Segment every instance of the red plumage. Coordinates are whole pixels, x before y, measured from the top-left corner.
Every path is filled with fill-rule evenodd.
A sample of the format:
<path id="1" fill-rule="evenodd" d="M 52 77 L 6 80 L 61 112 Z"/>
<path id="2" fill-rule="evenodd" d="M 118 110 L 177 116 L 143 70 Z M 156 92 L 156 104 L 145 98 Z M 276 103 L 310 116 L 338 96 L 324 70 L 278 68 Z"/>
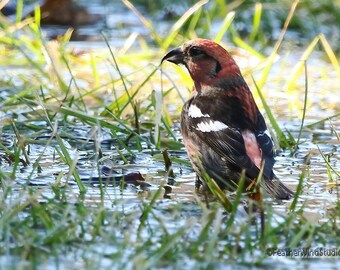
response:
<path id="1" fill-rule="evenodd" d="M 194 82 L 193 93 L 184 105 L 181 116 L 181 130 L 186 150 L 196 173 L 200 178 L 202 169 L 223 188 L 234 190 L 244 169 L 246 178 L 246 186 L 250 185 L 258 176 L 262 166 L 263 170 L 262 179 L 260 183 L 266 192 L 278 199 L 289 199 L 293 193 L 273 174 L 274 156 L 273 142 L 268 134 L 266 125 L 262 115 L 258 109 L 251 92 L 242 75 L 239 68 L 234 60 L 226 50 L 215 42 L 205 39 L 196 39 L 187 42 L 180 47 L 172 50 L 163 57 L 162 62 L 166 60 L 178 64 L 183 64 L 188 70 Z"/>

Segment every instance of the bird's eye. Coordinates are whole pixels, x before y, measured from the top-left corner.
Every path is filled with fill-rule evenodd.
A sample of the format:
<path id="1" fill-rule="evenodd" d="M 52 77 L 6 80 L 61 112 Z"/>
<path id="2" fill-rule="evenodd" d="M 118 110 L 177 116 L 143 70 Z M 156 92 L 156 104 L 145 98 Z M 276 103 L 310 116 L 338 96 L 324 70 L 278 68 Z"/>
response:
<path id="1" fill-rule="evenodd" d="M 203 50 L 202 49 L 195 46 L 194 46 L 192 47 L 191 47 L 189 52 L 191 56 L 195 57 L 196 56 L 200 56 L 205 54 Z"/>

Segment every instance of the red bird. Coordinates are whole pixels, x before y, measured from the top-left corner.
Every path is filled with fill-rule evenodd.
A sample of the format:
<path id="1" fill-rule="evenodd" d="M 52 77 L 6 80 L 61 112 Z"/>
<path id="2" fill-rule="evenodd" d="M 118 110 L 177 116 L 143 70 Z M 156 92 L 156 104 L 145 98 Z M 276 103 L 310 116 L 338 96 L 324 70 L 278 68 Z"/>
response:
<path id="1" fill-rule="evenodd" d="M 215 42 L 205 39 L 195 39 L 187 42 L 180 47 L 172 50 L 165 55 L 161 62 L 167 61 L 177 64 L 182 64 L 187 68 L 194 83 L 193 92 L 190 98 L 185 102 L 181 116 L 181 131 L 187 152 L 195 171 L 202 182 L 201 173 L 203 169 L 220 187 L 235 190 L 244 169 L 245 172 L 246 187 L 251 187 L 259 175 L 262 166 L 263 166 L 262 179 L 260 184 L 268 194 L 273 196 L 277 199 L 289 199 L 294 194 L 273 174 L 274 156 L 273 143 L 268 131 L 263 117 L 259 110 L 249 89 L 235 61 L 225 49 Z"/>

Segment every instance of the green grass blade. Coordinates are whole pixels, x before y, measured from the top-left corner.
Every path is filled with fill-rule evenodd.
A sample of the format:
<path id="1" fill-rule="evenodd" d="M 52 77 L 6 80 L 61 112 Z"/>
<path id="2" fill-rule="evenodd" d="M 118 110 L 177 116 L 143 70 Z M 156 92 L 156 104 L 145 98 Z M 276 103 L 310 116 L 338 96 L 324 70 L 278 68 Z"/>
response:
<path id="1" fill-rule="evenodd" d="M 145 84 L 149 82 L 150 79 L 155 73 L 158 69 L 158 67 L 155 67 L 147 77 L 142 82 L 130 96 L 130 94 L 126 94 L 130 91 L 128 89 L 126 93 L 125 92 L 125 96 L 123 95 L 113 102 L 108 106 L 105 109 L 101 114 L 102 116 L 106 116 L 107 112 L 107 110 L 112 111 L 119 108 L 119 113 L 120 115 L 137 95 L 141 89 L 145 86 Z"/>
<path id="2" fill-rule="evenodd" d="M 298 201 L 299 195 L 301 195 L 303 187 L 303 182 L 306 174 L 307 166 L 301 173 L 299 178 L 299 182 L 295 191 L 294 197 L 289 209 L 293 212 L 297 209 L 296 208 Z M 310 159 L 310 156 L 307 156 L 307 158 L 305 162 L 305 164 L 308 164 Z"/>
<path id="3" fill-rule="evenodd" d="M 163 49 L 166 50 L 167 50 L 172 43 L 175 38 L 183 26 L 186 21 L 205 4 L 208 3 L 208 0 L 200 0 L 183 14 L 179 20 L 174 24 L 170 30 L 170 33 L 165 40 L 163 40 L 162 44 L 160 44 Z"/>
<path id="4" fill-rule="evenodd" d="M 340 116 L 340 112 L 338 113 L 335 114 L 335 115 L 327 117 L 313 123 L 307 125 L 304 127 L 310 128 L 314 128 L 312 127 L 317 126 L 324 123 L 325 122 L 330 120 L 331 119 L 336 118 Z"/>
<path id="5" fill-rule="evenodd" d="M 292 75 L 288 77 L 290 78 L 287 82 L 285 87 L 284 88 L 288 93 L 292 93 L 294 91 L 294 87 L 303 70 L 305 63 L 308 59 L 311 54 L 319 41 L 319 37 L 315 37 L 304 52 L 300 59 L 297 63 L 293 69 L 292 74 Z"/>
<path id="6" fill-rule="evenodd" d="M 163 100 L 163 96 L 161 92 L 159 91 L 154 91 L 155 103 L 155 114 L 156 114 L 154 118 L 154 140 L 156 147 L 156 149 L 160 149 L 160 143 L 161 139 L 160 132 L 160 125 L 162 121 L 162 116 Z"/>
<path id="7" fill-rule="evenodd" d="M 54 112 L 57 112 L 65 114 L 67 116 L 73 116 L 84 122 L 90 123 L 93 125 L 99 124 L 100 126 L 110 128 L 108 129 L 114 130 L 117 132 L 127 133 L 126 129 L 125 129 L 107 121 L 107 120 L 99 118 L 99 117 L 92 116 L 88 114 L 78 111 L 74 110 L 73 108 L 65 107 L 60 107 L 53 105 L 46 104 L 45 106 L 47 110 Z"/>
<path id="8" fill-rule="evenodd" d="M 263 55 L 257 51 L 250 45 L 241 39 L 238 35 L 234 34 L 232 39 L 235 44 L 241 48 L 245 49 L 253 55 L 257 57 L 262 60 L 266 59 L 265 58 L 264 55 Z"/>
<path id="9" fill-rule="evenodd" d="M 306 112 L 307 103 L 308 93 L 308 78 L 307 67 L 307 63 L 305 60 L 304 64 L 305 68 L 305 93 L 304 100 L 303 113 L 300 127 L 298 137 L 296 143 L 296 151 L 299 144 L 302 133 Z"/>
<path id="10" fill-rule="evenodd" d="M 339 79 L 340 77 L 340 66 L 336 56 L 334 52 L 331 47 L 326 38 L 323 34 L 320 34 L 319 37 L 320 40 L 328 57 L 334 68 L 338 77 Z"/>
<path id="11" fill-rule="evenodd" d="M 226 16 L 219 31 L 214 39 L 215 42 L 219 43 L 227 30 L 228 30 L 235 17 L 235 13 L 234 11 L 230 11 Z"/>
<path id="12" fill-rule="evenodd" d="M 290 148 L 290 147 L 292 143 L 288 140 L 283 132 L 279 126 L 267 103 L 261 91 L 256 83 L 256 82 L 253 76 L 252 75 L 252 79 L 253 81 L 258 94 L 261 100 L 266 113 L 269 120 L 271 124 L 277 135 L 279 141 L 280 147 L 284 148 L 282 149 Z"/>
<path id="13" fill-rule="evenodd" d="M 311 229 L 311 225 L 308 221 L 307 223 L 303 224 L 300 229 L 298 233 L 294 235 L 293 239 L 290 242 L 288 246 L 290 248 L 296 248 L 296 247 L 301 245 L 301 243 L 306 236 L 306 233 Z"/>
<path id="14" fill-rule="evenodd" d="M 222 205 L 227 212 L 232 212 L 233 208 L 233 205 L 226 196 L 214 180 L 215 179 L 210 178 L 208 174 L 206 172 L 202 171 L 202 177 L 207 185 L 209 189 L 216 197 Z"/>
<path id="15" fill-rule="evenodd" d="M 140 219 L 140 224 L 137 230 L 137 238 L 139 239 L 141 236 L 142 229 L 144 228 L 149 215 L 151 212 L 153 207 L 162 193 L 163 189 L 163 186 L 159 186 L 158 190 L 156 192 L 153 196 L 149 204 L 144 204 L 143 214 L 142 215 Z"/>
<path id="16" fill-rule="evenodd" d="M 144 25 L 150 32 L 154 40 L 160 45 L 162 44 L 162 40 L 158 35 L 153 26 L 153 24 L 142 15 L 130 1 L 126 0 L 122 0 L 123 3 L 137 16 Z"/>
<path id="17" fill-rule="evenodd" d="M 254 16 L 253 21 L 252 30 L 249 36 L 249 43 L 255 42 L 254 41 L 257 35 L 259 30 L 262 13 L 262 3 L 256 3 L 255 5 Z"/>
<path id="18" fill-rule="evenodd" d="M 148 142 L 145 138 L 136 132 L 121 119 L 112 113 L 111 111 L 107 110 L 107 114 L 113 118 L 114 120 L 118 122 L 121 127 L 118 127 L 121 129 L 113 129 L 117 132 L 120 132 L 128 134 L 130 133 L 131 134 L 138 138 L 141 141 Z"/>
<path id="19" fill-rule="evenodd" d="M 16 3 L 16 23 L 17 23 L 21 22 L 23 13 L 23 9 L 24 1 L 22 0 L 18 0 Z"/>
<path id="20" fill-rule="evenodd" d="M 59 153 L 59 156 L 62 152 L 62 157 L 63 157 L 66 163 L 69 167 L 69 175 L 73 175 L 78 186 L 80 193 L 85 193 L 86 191 L 86 189 L 80 177 L 76 168 L 75 169 L 78 158 L 72 159 L 67 149 L 64 144 L 62 139 L 57 132 L 56 134 L 55 132 L 55 136 L 57 140 L 60 147 L 61 152 L 60 153 L 58 148 L 56 148 Z"/>
<path id="21" fill-rule="evenodd" d="M 198 25 L 200 18 L 201 20 L 202 14 L 202 9 L 198 9 L 200 10 L 197 10 L 197 12 L 193 14 L 190 20 L 189 26 L 188 27 L 187 34 L 191 35 L 191 33 L 195 33 L 195 30 Z"/>
<path id="22" fill-rule="evenodd" d="M 337 172 L 329 162 L 325 155 L 324 154 L 321 150 L 317 144 L 317 147 L 321 155 L 327 166 L 327 168 L 331 170 L 336 174 L 339 179 L 340 177 L 340 172 Z"/>
<path id="23" fill-rule="evenodd" d="M 243 170 L 240 178 L 238 184 L 235 198 L 230 212 L 230 216 L 227 223 L 227 227 L 231 227 L 232 226 L 236 216 L 237 210 L 241 200 L 242 195 L 244 191 L 245 179 L 245 171 Z"/>

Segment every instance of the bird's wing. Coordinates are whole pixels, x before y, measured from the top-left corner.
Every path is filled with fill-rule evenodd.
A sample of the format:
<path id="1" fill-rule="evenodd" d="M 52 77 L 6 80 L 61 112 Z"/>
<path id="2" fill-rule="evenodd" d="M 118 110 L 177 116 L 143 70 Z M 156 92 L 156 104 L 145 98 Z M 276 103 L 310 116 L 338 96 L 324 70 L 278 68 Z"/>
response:
<path id="1" fill-rule="evenodd" d="M 187 106 L 187 114 L 185 126 L 192 132 L 199 137 L 201 141 L 209 147 L 228 163 L 237 168 L 245 169 L 247 177 L 255 178 L 258 176 L 261 166 L 262 159 L 265 161 L 264 176 L 271 178 L 274 161 L 272 149 L 272 143 L 270 137 L 263 131 L 256 133 L 250 133 L 251 140 L 246 148 L 244 133 L 241 128 L 236 125 L 244 120 L 244 116 L 232 110 L 238 105 L 236 104 L 229 104 L 220 99 L 211 102 L 205 97 L 193 99 Z M 264 120 L 261 124 L 265 128 Z M 259 162 L 256 162 L 256 155 L 259 160 Z"/>
<path id="2" fill-rule="evenodd" d="M 252 178 L 256 178 L 259 172 L 259 168 L 254 164 L 247 154 L 244 143 L 243 137 L 241 133 L 237 130 L 226 126 L 224 127 L 222 122 L 217 121 L 219 120 L 203 119 L 191 119 L 187 122 L 190 126 L 190 131 L 194 133 L 207 147 L 209 147 L 221 157 L 221 159 L 234 166 L 241 169 L 245 169 L 248 176 Z M 204 155 L 204 148 L 202 148 L 202 153 L 200 154 Z"/>

